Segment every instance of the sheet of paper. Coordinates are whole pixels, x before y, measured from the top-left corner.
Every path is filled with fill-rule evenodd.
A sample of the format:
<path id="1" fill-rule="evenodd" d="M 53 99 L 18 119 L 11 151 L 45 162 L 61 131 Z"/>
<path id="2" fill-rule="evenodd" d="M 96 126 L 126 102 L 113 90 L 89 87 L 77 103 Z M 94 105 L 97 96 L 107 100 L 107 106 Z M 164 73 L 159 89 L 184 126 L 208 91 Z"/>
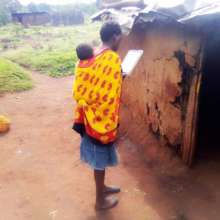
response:
<path id="1" fill-rule="evenodd" d="M 122 63 L 122 69 L 123 75 L 130 75 L 133 71 L 135 67 L 138 63 L 142 56 L 144 52 L 143 50 L 129 50 Z"/>

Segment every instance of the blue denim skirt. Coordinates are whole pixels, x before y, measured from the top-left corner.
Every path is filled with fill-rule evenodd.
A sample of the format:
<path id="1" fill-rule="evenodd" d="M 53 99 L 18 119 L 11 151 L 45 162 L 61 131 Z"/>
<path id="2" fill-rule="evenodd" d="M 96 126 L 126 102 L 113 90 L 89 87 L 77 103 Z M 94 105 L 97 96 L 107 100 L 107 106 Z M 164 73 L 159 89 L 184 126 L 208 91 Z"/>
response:
<path id="1" fill-rule="evenodd" d="M 118 163 L 118 158 L 116 148 L 114 144 L 110 146 L 102 146 L 92 143 L 90 139 L 87 135 L 84 135 L 82 139 L 81 138 L 80 152 L 80 156 L 81 160 L 89 165 L 92 169 L 99 170 L 103 170 L 107 168 L 107 167 L 116 166 Z"/>

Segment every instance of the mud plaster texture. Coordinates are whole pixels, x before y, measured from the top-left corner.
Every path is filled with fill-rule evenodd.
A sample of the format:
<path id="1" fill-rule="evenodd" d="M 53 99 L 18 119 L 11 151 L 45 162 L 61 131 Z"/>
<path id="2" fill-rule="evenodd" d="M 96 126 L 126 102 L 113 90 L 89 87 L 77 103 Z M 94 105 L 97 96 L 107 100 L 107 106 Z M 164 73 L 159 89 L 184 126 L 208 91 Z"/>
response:
<path id="1" fill-rule="evenodd" d="M 144 143 L 149 130 L 158 138 L 163 145 L 168 145 L 178 151 L 183 141 L 183 135 L 186 116 L 186 111 L 188 104 L 188 99 L 193 76 L 197 75 L 199 71 L 198 63 L 201 53 L 201 40 L 198 34 L 185 30 L 182 26 L 155 24 L 143 31 L 134 29 L 129 36 L 125 37 L 121 46 L 120 52 L 123 57 L 129 49 L 144 49 L 144 55 L 133 73 L 124 80 L 122 94 L 121 121 L 121 132 L 125 134 L 135 142 L 145 146 L 143 151 L 153 150 L 145 148 L 151 148 Z"/>

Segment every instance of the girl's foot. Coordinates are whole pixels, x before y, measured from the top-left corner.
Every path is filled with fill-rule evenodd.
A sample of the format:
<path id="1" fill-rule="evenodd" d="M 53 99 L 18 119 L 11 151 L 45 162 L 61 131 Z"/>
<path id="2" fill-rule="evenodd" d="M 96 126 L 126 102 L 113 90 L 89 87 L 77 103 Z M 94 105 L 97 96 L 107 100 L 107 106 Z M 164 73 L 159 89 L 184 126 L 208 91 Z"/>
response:
<path id="1" fill-rule="evenodd" d="M 95 208 L 98 212 L 99 211 L 110 209 L 114 207 L 118 204 L 118 199 L 115 197 L 105 197 L 101 200 L 103 201 L 97 202 L 96 203 Z"/>

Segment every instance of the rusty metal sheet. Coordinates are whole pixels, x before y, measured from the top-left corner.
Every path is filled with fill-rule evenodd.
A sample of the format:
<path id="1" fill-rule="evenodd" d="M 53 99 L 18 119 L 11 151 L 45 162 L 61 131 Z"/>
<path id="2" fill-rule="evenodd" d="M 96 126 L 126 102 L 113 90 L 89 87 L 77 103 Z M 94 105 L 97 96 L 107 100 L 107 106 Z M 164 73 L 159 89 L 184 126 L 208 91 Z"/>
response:
<path id="1" fill-rule="evenodd" d="M 177 21 L 177 22 L 190 24 L 191 23 L 195 23 L 195 21 L 199 22 L 203 19 L 207 19 L 209 17 L 213 17 L 217 15 L 220 15 L 220 0 L 213 1 L 203 0 L 182 0 L 170 1 L 166 0 L 160 1 L 151 0 L 148 5 L 144 10 L 140 11 L 138 16 L 136 20 L 142 19 L 142 21 L 148 22 L 152 22 L 156 20 L 160 20 L 161 21 L 169 19 L 167 18 L 172 18 L 172 19 Z"/>
<path id="2" fill-rule="evenodd" d="M 220 17 L 220 0 L 216 0 L 212 1 L 208 0 L 178 0 L 174 1 L 166 0 L 148 0 L 144 3 L 148 4 L 146 8 L 142 10 L 136 8 L 135 11 L 127 13 L 124 11 L 125 9 L 118 10 L 114 9 L 108 9 L 101 11 L 97 14 L 92 17 L 93 20 L 102 20 L 100 15 L 105 14 L 112 14 L 115 20 L 119 21 L 121 25 L 131 30 L 134 24 L 141 23 L 148 23 L 156 21 L 175 21 L 184 24 L 196 24 L 202 27 L 206 23 Z"/>

